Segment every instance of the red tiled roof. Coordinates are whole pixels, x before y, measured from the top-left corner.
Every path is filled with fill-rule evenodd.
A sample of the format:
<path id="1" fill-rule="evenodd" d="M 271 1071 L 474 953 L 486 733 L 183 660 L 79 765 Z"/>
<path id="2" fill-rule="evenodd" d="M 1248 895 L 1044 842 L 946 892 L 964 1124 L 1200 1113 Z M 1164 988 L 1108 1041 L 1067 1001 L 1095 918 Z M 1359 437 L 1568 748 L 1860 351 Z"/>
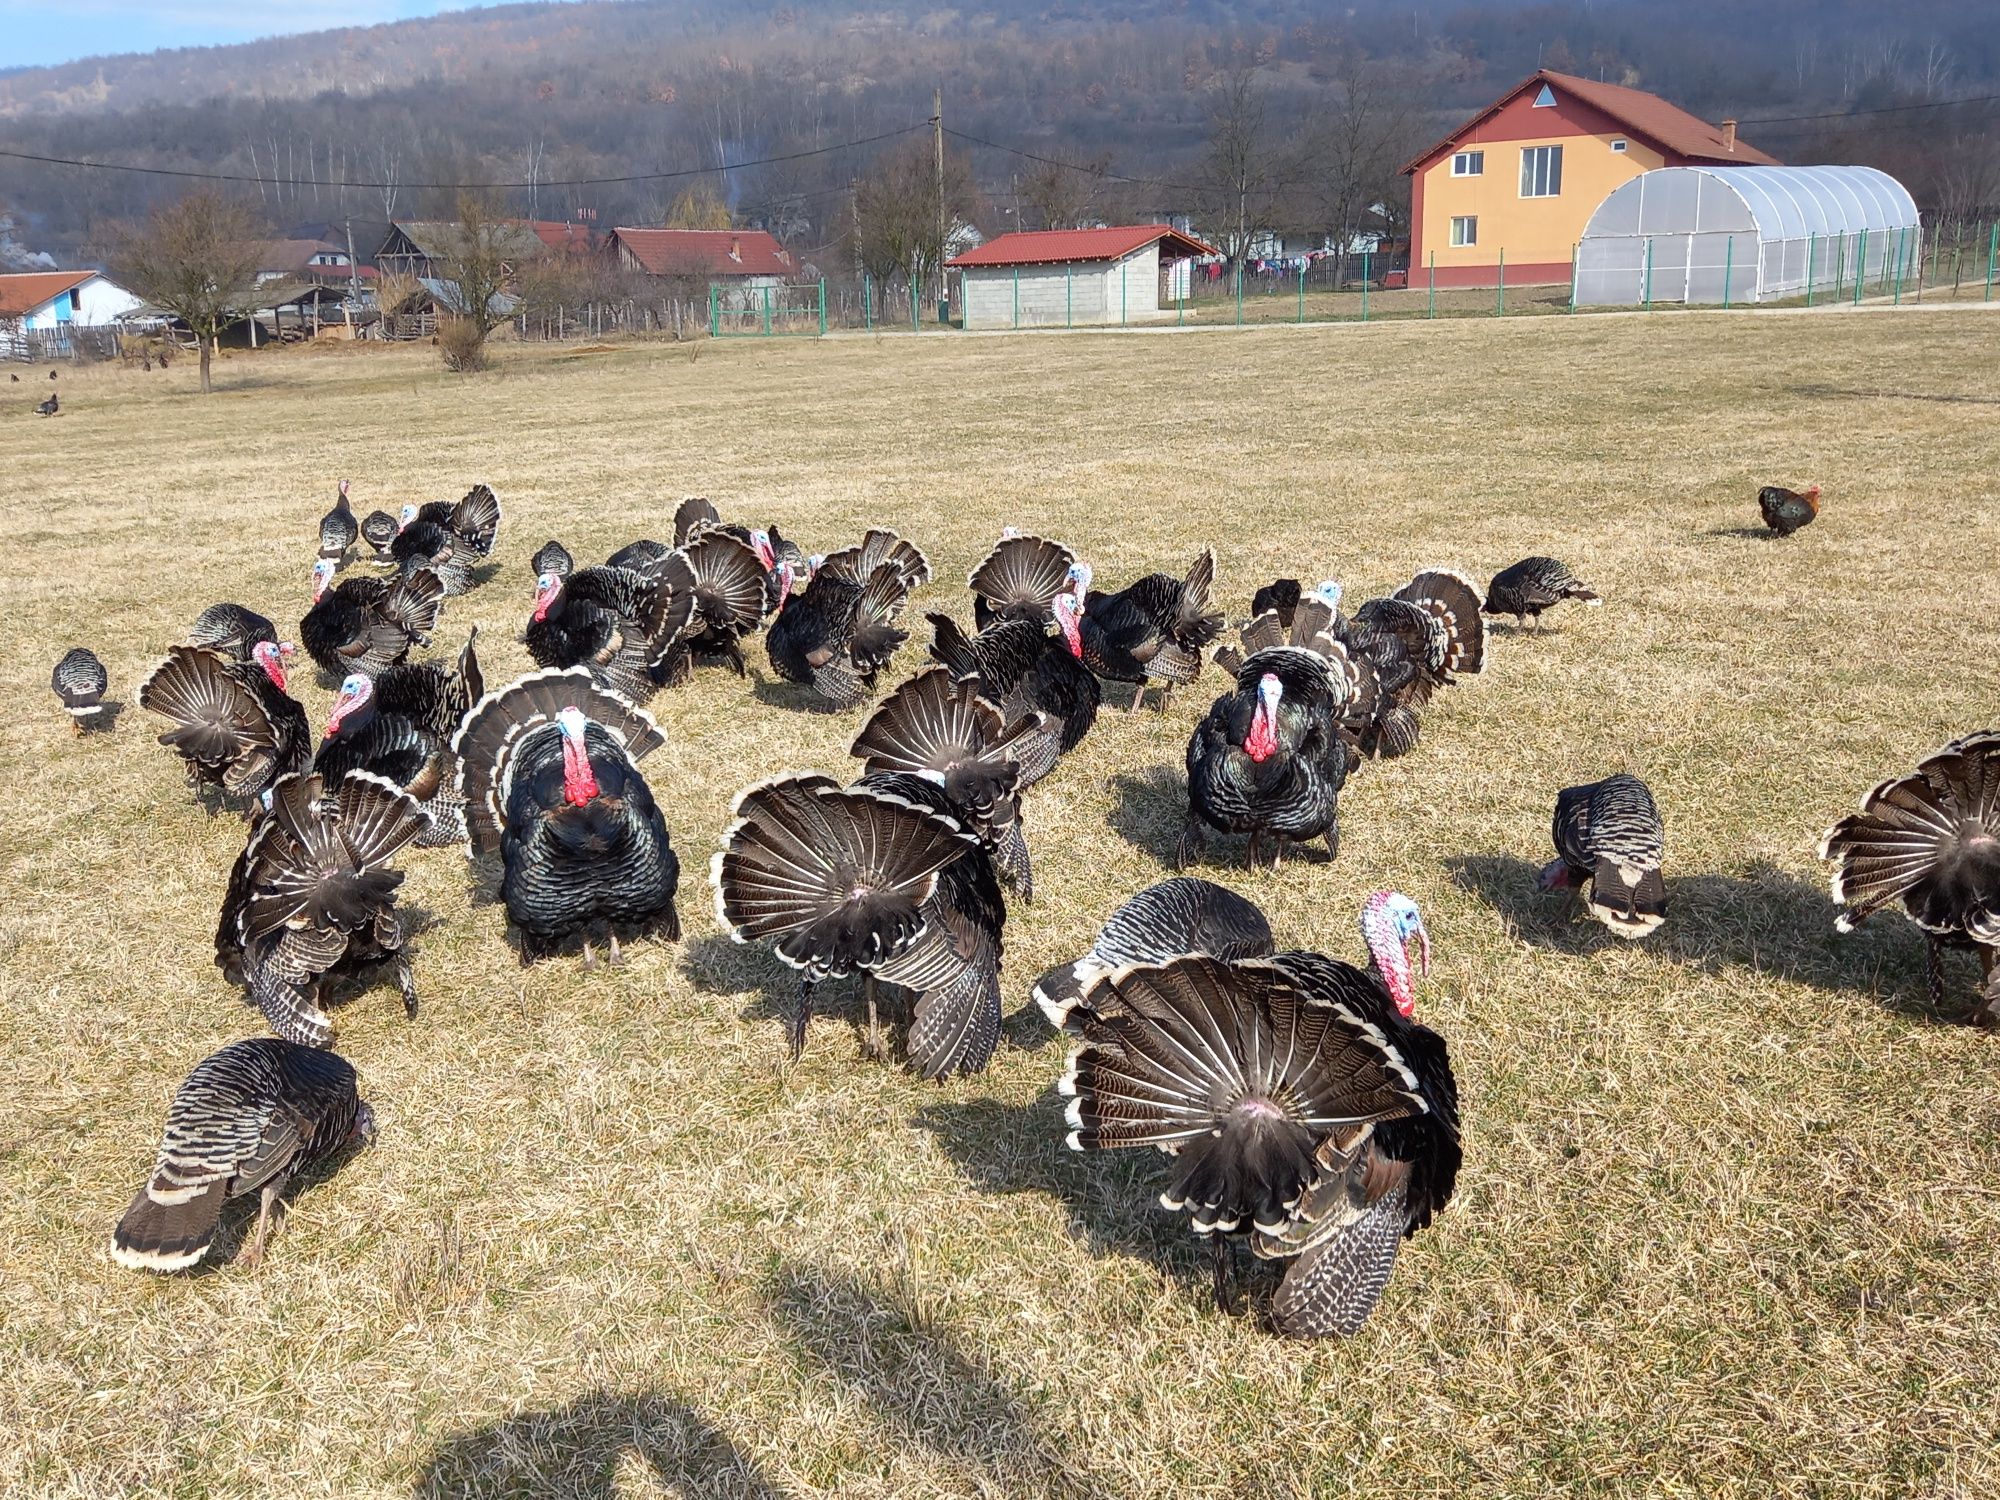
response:
<path id="1" fill-rule="evenodd" d="M 1547 83 L 1616 120 L 1634 134 L 1669 154 L 1702 162 L 1745 165 L 1777 165 L 1776 159 L 1738 138 L 1733 151 L 1726 149 L 1721 129 L 1644 90 L 1599 82 L 1543 69 L 1509 91 L 1401 169 L 1407 175 L 1451 148 L 1475 127 L 1531 87 Z"/>
<path id="2" fill-rule="evenodd" d="M 86 270 L 30 273 L 0 274 L 0 317 L 21 317 L 41 307 L 57 296 L 88 281 L 96 272 Z"/>
<path id="3" fill-rule="evenodd" d="M 647 274 L 666 276 L 705 276 L 790 275 L 795 268 L 790 256 L 769 232 L 753 230 L 696 230 L 657 228 L 621 227 L 613 229 L 612 236 L 626 248 Z"/>
<path id="4" fill-rule="evenodd" d="M 595 233 L 588 225 L 574 222 L 544 221 L 528 221 L 529 226 L 549 249 L 587 251 L 597 248 L 598 239 Z"/>
<path id="5" fill-rule="evenodd" d="M 1153 224 L 1092 229 L 1005 233 L 946 262 L 953 268 L 1049 264 L 1119 259 L 1159 240 L 1163 257 L 1207 257 L 1221 253 L 1199 240 L 1164 225 Z"/>

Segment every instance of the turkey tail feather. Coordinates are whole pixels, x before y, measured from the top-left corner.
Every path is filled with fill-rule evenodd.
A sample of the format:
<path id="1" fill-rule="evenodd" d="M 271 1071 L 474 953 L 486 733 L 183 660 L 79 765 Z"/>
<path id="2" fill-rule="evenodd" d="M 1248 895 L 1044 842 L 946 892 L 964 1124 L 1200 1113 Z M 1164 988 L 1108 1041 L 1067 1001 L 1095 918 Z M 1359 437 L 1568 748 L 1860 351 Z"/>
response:
<path id="1" fill-rule="evenodd" d="M 114 1261 L 128 1268 L 165 1272 L 185 1269 L 200 1262 L 215 1238 L 226 1196 L 226 1182 L 219 1177 L 188 1197 L 165 1203 L 153 1197 L 151 1183 L 137 1194 L 113 1232 L 111 1251 Z"/>
<path id="2" fill-rule="evenodd" d="M 1398 1185 L 1297 1258 L 1289 1265 L 1273 1304 L 1273 1322 L 1281 1334 L 1303 1338 L 1351 1337 L 1362 1329 L 1389 1282 L 1407 1222 L 1405 1189 Z"/>

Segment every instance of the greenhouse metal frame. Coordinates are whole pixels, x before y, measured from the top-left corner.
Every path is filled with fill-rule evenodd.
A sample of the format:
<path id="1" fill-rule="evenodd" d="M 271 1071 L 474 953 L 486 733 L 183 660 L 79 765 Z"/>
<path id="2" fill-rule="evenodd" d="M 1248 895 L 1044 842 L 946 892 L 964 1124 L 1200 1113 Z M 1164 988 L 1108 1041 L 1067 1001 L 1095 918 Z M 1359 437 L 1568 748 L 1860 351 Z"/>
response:
<path id="1" fill-rule="evenodd" d="M 1857 300 L 1869 289 L 1897 290 L 1921 257 L 1921 222 L 1915 203 L 1901 183 L 1877 169 L 1863 166 L 1688 166 L 1649 170 L 1615 189 L 1594 212 L 1577 247 L 1572 298 L 1576 305 L 1649 305 L 1660 302 L 1712 305 L 1848 295 Z"/>

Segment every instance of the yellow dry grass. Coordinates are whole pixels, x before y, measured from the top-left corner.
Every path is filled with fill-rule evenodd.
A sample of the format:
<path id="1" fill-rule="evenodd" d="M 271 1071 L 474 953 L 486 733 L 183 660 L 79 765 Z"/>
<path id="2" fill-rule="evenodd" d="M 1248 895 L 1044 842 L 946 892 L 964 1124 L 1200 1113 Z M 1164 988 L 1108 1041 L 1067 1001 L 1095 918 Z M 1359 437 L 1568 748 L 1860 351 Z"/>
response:
<path id="1" fill-rule="evenodd" d="M 194 371 L 66 370 L 53 423 L 0 383 L 9 725 L 0 742 L 0 1239 L 0 1492 L 9 1496 L 778 1495 L 1991 1495 L 2000 1485 L 2000 1041 L 1929 1013 L 1914 932 L 1896 919 L 1838 937 L 1812 841 L 1864 788 L 1993 715 L 2000 406 L 1991 317 L 1933 314 L 1546 320 L 1140 337 L 851 339 L 591 353 L 509 350 L 493 376 L 447 377 L 426 348 L 225 359 L 214 398 L 191 395 Z M 685 940 L 586 976 L 571 959 L 522 972 L 450 850 L 407 857 L 423 1014 L 410 1023 L 386 985 L 335 1012 L 383 1127 L 378 1146 L 304 1191 L 261 1268 L 229 1265 L 239 1215 L 207 1273 L 159 1280 L 115 1268 L 106 1235 L 149 1162 L 167 1099 L 199 1056 L 262 1029 L 211 967 L 213 918 L 242 824 L 200 812 L 136 706 L 108 734 L 73 743 L 45 679 L 68 644 L 95 645 L 122 700 L 201 606 L 226 597 L 296 620 L 322 512 L 345 475 L 362 510 L 494 485 L 506 504 L 497 578 L 450 607 L 441 647 L 479 623 L 491 682 L 521 670 L 528 553 L 553 534 L 583 557 L 653 534 L 691 491 L 827 550 L 884 521 L 923 544 L 939 575 L 918 606 L 966 609 L 960 577 L 1008 522 L 1068 538 L 1110 585 L 1214 543 L 1232 609 L 1273 574 L 1339 575 L 1357 600 L 1436 562 L 1485 575 L 1529 551 L 1565 558 L 1608 599 L 1539 639 L 1496 633 L 1488 670 L 1435 705 L 1418 752 L 1350 784 L 1340 862 L 1209 871 L 1263 902 L 1281 939 L 1354 957 L 1362 895 L 1394 884 L 1426 909 L 1438 960 L 1419 1007 L 1449 1037 L 1465 1103 L 1467 1166 L 1450 1211 L 1407 1247 L 1380 1313 L 1351 1344 L 1291 1346 L 1208 1306 L 1199 1247 L 1156 1205 L 1157 1159 L 1081 1159 L 1061 1147 L 1057 1047 L 1031 1012 L 983 1077 L 936 1087 L 858 1057 L 853 1008 L 833 995 L 797 1068 L 779 1066 L 787 972 L 718 936 L 703 867 L 739 786 L 790 766 L 842 770 L 854 726 L 713 670 L 653 704 L 671 739 L 646 765 L 683 855 Z M 1185 736 L 1220 676 L 1158 716 L 1107 717 L 1030 803 L 1040 900 L 1009 911 L 1006 992 L 1080 950 L 1111 906 L 1166 872 Z M 1648 777 L 1668 819 L 1672 917 L 1655 940 L 1625 947 L 1532 888 L 1556 789 L 1624 766 Z M 1784 545 L 1749 534 L 1759 481 L 1821 481 L 1824 520 Z"/>

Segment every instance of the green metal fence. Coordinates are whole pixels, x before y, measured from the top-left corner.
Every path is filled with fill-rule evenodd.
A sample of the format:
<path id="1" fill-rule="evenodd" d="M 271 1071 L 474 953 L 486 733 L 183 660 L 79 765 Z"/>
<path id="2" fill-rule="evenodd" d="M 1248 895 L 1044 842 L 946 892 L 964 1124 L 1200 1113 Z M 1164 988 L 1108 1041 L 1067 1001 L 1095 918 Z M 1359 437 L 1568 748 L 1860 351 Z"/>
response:
<path id="1" fill-rule="evenodd" d="M 814 283 L 737 287 L 710 286 L 709 293 L 709 330 L 711 337 L 821 336 L 828 332 L 827 287 L 824 278 Z"/>

